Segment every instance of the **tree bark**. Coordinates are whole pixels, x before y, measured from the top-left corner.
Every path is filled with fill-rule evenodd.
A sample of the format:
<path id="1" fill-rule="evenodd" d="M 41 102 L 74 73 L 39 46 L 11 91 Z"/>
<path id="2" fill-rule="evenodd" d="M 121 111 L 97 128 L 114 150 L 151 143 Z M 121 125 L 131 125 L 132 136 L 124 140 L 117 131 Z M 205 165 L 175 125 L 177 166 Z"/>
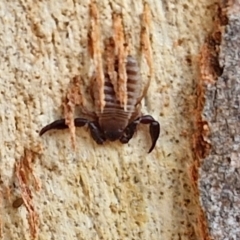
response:
<path id="1" fill-rule="evenodd" d="M 240 56 L 240 1 L 229 2 L 224 2 L 219 10 L 218 23 L 219 27 L 215 34 L 220 30 L 220 35 L 222 35 L 222 41 L 216 45 L 216 49 L 220 49 L 219 56 L 219 62 L 223 69 L 220 77 L 207 84 L 205 95 L 206 99 L 205 106 L 203 110 L 203 114 L 208 122 L 211 130 L 209 137 L 212 147 L 209 155 L 204 160 L 201 168 L 200 181 L 200 185 L 201 197 L 208 221 L 210 232 L 214 239 L 240 239 L 239 218 L 240 220 L 240 193 L 239 189 L 240 171 L 240 106 L 239 102 L 240 90 L 239 78 L 240 74 L 240 64 L 239 66 Z"/>
<path id="2" fill-rule="evenodd" d="M 76 129 L 76 136 L 66 130 L 52 131 L 40 137 L 39 132 L 42 127 L 53 121 L 64 117 L 64 104 L 72 79 L 79 80 L 78 85 L 83 95 L 79 94 L 87 109 L 93 110 L 94 106 L 89 95 L 92 86 L 90 81 L 93 67 L 92 50 L 89 46 L 93 18 L 90 13 L 90 1 L 27 1 L 0 1 L 1 37 L 1 66 L 0 100 L 1 132 L 0 144 L 1 168 L 1 239 L 193 239 L 210 239 L 199 199 L 199 192 L 197 186 L 199 157 L 194 146 L 194 138 L 196 131 L 194 123 L 199 112 L 197 94 L 200 76 L 198 55 L 210 30 L 214 27 L 213 18 L 217 1 L 140 1 L 96 1 L 99 18 L 101 38 L 97 38 L 103 52 L 103 42 L 113 35 L 112 21 L 114 12 L 122 17 L 125 36 L 129 46 L 130 54 L 136 57 L 140 64 L 143 81 L 142 90 L 149 79 L 150 71 L 146 60 L 141 53 L 141 37 L 143 25 L 144 2 L 149 6 L 151 19 L 149 27 L 152 55 L 153 71 L 148 92 L 142 102 L 142 113 L 151 115 L 161 123 L 161 134 L 153 153 L 147 154 L 151 144 L 148 126 L 139 126 L 134 136 L 129 143 L 124 145 L 117 141 L 97 145 L 91 137 L 87 128 Z M 76 117 L 84 114 L 80 107 L 75 112 Z M 75 150 L 71 143 L 76 140 Z"/>

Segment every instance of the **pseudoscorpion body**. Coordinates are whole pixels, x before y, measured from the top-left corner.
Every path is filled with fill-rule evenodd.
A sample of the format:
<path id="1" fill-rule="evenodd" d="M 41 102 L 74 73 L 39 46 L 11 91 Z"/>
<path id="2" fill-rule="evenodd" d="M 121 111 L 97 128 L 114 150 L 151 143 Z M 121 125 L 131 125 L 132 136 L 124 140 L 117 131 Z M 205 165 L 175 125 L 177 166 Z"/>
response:
<path id="1" fill-rule="evenodd" d="M 76 127 L 80 127 L 87 125 L 90 130 L 92 138 L 99 144 L 101 144 L 107 140 L 113 141 L 118 140 L 122 143 L 128 143 L 132 137 L 139 123 L 146 124 L 150 124 L 149 129 L 152 141 L 152 144 L 149 150 L 149 154 L 153 150 L 160 133 L 160 125 L 151 115 L 142 115 L 139 110 L 140 102 L 144 96 L 141 93 L 141 81 L 140 70 L 136 59 L 129 55 L 126 62 L 127 84 L 127 105 L 125 110 L 118 100 L 109 76 L 106 72 L 105 77 L 104 90 L 105 102 L 105 106 L 102 112 L 98 109 L 95 109 L 96 116 L 94 120 L 89 120 L 85 118 L 75 118 L 74 123 Z M 44 127 L 40 132 L 40 136 L 49 130 L 54 129 L 64 129 L 69 127 L 65 124 L 65 119 L 59 119 Z M 99 98 L 99 89 L 94 89 L 93 94 L 94 102 Z"/>

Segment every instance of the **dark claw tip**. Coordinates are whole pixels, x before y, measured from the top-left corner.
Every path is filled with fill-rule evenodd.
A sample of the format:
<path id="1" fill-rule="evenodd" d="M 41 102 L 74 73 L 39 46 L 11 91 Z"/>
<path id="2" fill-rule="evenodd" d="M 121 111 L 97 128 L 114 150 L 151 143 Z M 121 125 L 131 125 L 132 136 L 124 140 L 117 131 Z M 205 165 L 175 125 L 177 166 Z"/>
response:
<path id="1" fill-rule="evenodd" d="M 46 128 L 42 128 L 40 132 L 39 131 L 39 136 L 42 136 L 47 130 L 44 129 Z"/>
<path id="2" fill-rule="evenodd" d="M 150 153 L 154 148 L 156 144 L 158 137 L 159 139 L 160 131 L 160 124 L 156 121 L 152 123 L 151 122 L 150 129 L 150 133 L 152 141 L 152 144 L 151 148 L 150 148 L 148 153 Z"/>
<path id="3" fill-rule="evenodd" d="M 149 148 L 148 154 L 151 153 L 155 146 L 154 144 L 150 149 Z"/>

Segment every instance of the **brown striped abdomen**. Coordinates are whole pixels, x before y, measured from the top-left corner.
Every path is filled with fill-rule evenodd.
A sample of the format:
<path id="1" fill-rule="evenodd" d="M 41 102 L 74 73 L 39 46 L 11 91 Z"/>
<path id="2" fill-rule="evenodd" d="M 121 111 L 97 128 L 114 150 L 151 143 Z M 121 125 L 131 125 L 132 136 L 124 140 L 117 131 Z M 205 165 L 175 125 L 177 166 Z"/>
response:
<path id="1" fill-rule="evenodd" d="M 137 62 L 135 58 L 128 56 L 126 65 L 127 79 L 127 101 L 126 112 L 119 102 L 116 97 L 116 93 L 114 92 L 114 88 L 112 84 L 108 75 L 105 76 L 104 92 L 105 100 L 105 105 L 103 113 L 99 113 L 99 123 L 102 128 L 120 128 L 124 129 L 127 126 L 132 115 L 135 112 L 136 106 L 140 97 L 141 91 L 141 81 L 140 70 Z"/>

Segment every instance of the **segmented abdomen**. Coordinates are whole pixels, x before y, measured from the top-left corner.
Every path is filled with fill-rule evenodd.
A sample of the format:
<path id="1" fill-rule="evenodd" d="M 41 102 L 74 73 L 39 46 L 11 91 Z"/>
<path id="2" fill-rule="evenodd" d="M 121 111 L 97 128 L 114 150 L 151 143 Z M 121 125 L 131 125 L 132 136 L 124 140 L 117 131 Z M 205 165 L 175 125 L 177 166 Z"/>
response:
<path id="1" fill-rule="evenodd" d="M 141 93 L 141 81 L 140 70 L 137 63 L 136 59 L 131 56 L 128 56 L 127 59 L 126 67 L 127 77 L 127 103 L 126 110 L 125 112 L 124 108 L 117 99 L 114 90 L 114 88 L 110 80 L 108 75 L 106 75 L 105 79 L 104 90 L 105 102 L 105 106 L 103 112 L 100 116 L 101 120 L 106 120 L 115 118 L 115 119 L 128 121 L 131 117 L 134 111 L 139 98 Z"/>

